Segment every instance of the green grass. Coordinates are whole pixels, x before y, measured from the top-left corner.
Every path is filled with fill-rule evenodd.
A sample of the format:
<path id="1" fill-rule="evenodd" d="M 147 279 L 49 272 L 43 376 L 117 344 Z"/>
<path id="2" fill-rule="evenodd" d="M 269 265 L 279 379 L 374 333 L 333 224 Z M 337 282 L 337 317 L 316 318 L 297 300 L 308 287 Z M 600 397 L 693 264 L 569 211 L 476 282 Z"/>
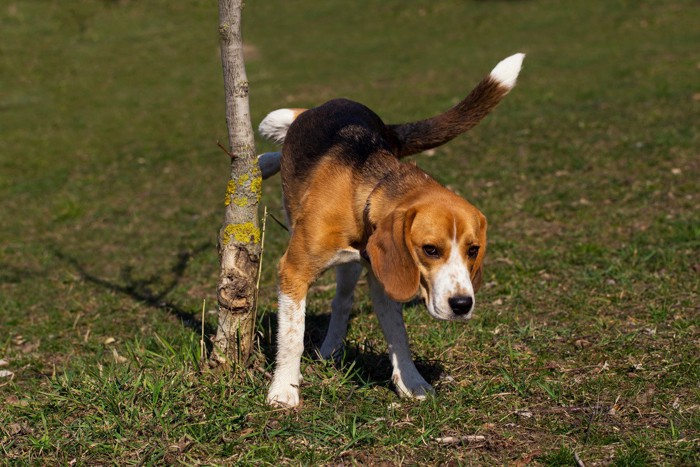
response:
<path id="1" fill-rule="evenodd" d="M 0 378 L 0 461 L 9 464 L 447 464 L 508 464 L 573 465 L 577 456 L 588 465 L 700 464 L 699 188 L 698 7 L 692 0 L 500 1 L 249 2 L 244 13 L 253 124 L 275 107 L 315 105 L 338 95 L 360 100 L 391 123 L 427 117 L 452 105 L 503 57 L 522 50 L 528 54 L 518 86 L 493 115 L 470 133 L 428 155 L 415 156 L 416 163 L 477 205 L 489 217 L 489 251 L 475 319 L 468 325 L 436 322 L 419 306 L 404 311 L 417 363 L 438 394 L 422 404 L 399 399 L 392 389 L 385 345 L 364 288 L 359 288 L 346 350 L 338 366 L 317 361 L 312 350 L 323 338 L 333 291 L 319 289 L 310 295 L 302 409 L 286 414 L 263 404 L 272 364 L 275 321 L 275 265 L 284 248 L 287 233 L 270 221 L 267 227 L 256 364 L 242 375 L 219 374 L 200 367 L 200 316 L 205 299 L 205 333 L 212 334 L 218 265 L 215 240 L 222 219 L 228 160 L 215 143 L 226 140 L 215 3 L 117 0 L 58 2 L 30 0 L 3 2 L 0 13 L 0 367 L 14 376 Z M 280 218 L 279 178 L 265 182 L 263 202 Z M 453 445 L 438 438 L 483 435 Z M 260 153 L 273 147 L 259 142 Z"/>

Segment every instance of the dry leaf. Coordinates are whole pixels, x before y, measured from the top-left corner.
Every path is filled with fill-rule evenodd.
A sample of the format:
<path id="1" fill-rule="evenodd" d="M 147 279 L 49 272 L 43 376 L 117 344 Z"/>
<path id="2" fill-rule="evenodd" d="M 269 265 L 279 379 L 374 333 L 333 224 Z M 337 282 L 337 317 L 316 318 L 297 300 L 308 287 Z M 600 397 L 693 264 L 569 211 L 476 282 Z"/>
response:
<path id="1" fill-rule="evenodd" d="M 40 341 L 36 341 L 31 343 L 23 342 L 24 343 L 20 345 L 20 350 L 24 353 L 26 354 L 31 353 L 38 349 L 40 345 Z"/>
<path id="2" fill-rule="evenodd" d="M 125 363 L 129 360 L 128 359 L 122 356 L 120 356 L 115 348 L 112 348 L 112 351 L 113 357 L 116 363 L 121 363 L 119 364 Z"/>
<path id="3" fill-rule="evenodd" d="M 16 423 L 10 423 L 7 427 L 7 429 L 8 433 L 12 436 L 20 434 L 23 430 L 22 426 L 20 424 Z"/>

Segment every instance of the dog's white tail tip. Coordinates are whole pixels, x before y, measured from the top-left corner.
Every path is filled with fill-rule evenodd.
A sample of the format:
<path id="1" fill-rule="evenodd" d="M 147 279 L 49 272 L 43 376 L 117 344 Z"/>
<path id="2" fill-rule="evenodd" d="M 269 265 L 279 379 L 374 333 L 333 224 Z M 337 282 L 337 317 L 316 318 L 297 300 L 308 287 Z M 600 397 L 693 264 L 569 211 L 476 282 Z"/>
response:
<path id="1" fill-rule="evenodd" d="M 491 71 L 490 76 L 493 79 L 497 81 L 503 86 L 510 90 L 515 86 L 525 55 L 524 53 L 518 53 L 506 58 L 497 64 L 495 68 Z"/>
<path id="2" fill-rule="evenodd" d="M 291 124 L 299 113 L 291 109 L 279 109 L 270 113 L 263 119 L 258 128 L 259 133 L 265 138 L 273 142 L 281 145 L 284 141 L 288 130 Z"/>

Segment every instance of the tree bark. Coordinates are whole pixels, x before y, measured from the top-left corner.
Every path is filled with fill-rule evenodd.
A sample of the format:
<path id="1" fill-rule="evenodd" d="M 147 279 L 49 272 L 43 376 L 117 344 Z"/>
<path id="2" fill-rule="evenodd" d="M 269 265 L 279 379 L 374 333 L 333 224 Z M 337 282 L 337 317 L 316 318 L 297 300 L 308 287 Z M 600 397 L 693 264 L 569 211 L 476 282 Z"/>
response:
<path id="1" fill-rule="evenodd" d="M 219 27 L 220 43 L 226 101 L 226 116 L 231 154 L 231 175 L 224 198 L 225 212 L 223 225 L 219 233 L 218 244 L 220 259 L 220 277 L 217 290 L 218 306 L 218 326 L 210 361 L 213 366 L 245 366 L 252 351 L 255 322 L 256 290 L 261 251 L 261 235 L 258 218 L 258 205 L 261 193 L 261 174 L 257 163 L 253 132 L 249 111 L 248 84 L 244 63 L 241 30 L 242 0 L 219 0 Z"/>

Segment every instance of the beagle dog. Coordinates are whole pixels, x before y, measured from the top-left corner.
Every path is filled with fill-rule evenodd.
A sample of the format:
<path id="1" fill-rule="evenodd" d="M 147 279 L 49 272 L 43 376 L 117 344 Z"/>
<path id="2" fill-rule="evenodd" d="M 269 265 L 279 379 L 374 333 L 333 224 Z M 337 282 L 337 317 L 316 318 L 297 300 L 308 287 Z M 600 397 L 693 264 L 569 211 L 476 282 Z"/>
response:
<path id="1" fill-rule="evenodd" d="M 310 285 L 326 268 L 335 267 L 337 284 L 328 332 L 320 349 L 322 358 L 330 358 L 341 349 L 346 335 L 354 290 L 363 266 L 367 268 L 371 300 L 385 338 L 393 367 L 392 380 L 400 396 L 423 399 L 434 390 L 418 372 L 412 359 L 400 304 L 421 295 L 432 318 L 464 322 L 472 317 L 476 292 L 482 283 L 482 267 L 487 244 L 487 219 L 476 207 L 443 186 L 413 163 L 401 163 L 400 158 L 442 145 L 473 127 L 487 115 L 514 86 L 525 54 L 516 54 L 502 61 L 455 107 L 433 118 L 405 124 L 387 125 L 369 108 L 347 99 L 335 99 L 313 109 L 283 109 L 272 112 L 260 124 L 259 131 L 265 137 L 283 145 L 282 153 L 267 153 L 260 158 L 260 166 L 265 176 L 281 170 L 284 204 L 291 235 L 288 247 L 279 265 L 278 347 L 274 374 L 267 398 L 270 405 L 289 408 L 299 406 L 306 296 Z"/>

